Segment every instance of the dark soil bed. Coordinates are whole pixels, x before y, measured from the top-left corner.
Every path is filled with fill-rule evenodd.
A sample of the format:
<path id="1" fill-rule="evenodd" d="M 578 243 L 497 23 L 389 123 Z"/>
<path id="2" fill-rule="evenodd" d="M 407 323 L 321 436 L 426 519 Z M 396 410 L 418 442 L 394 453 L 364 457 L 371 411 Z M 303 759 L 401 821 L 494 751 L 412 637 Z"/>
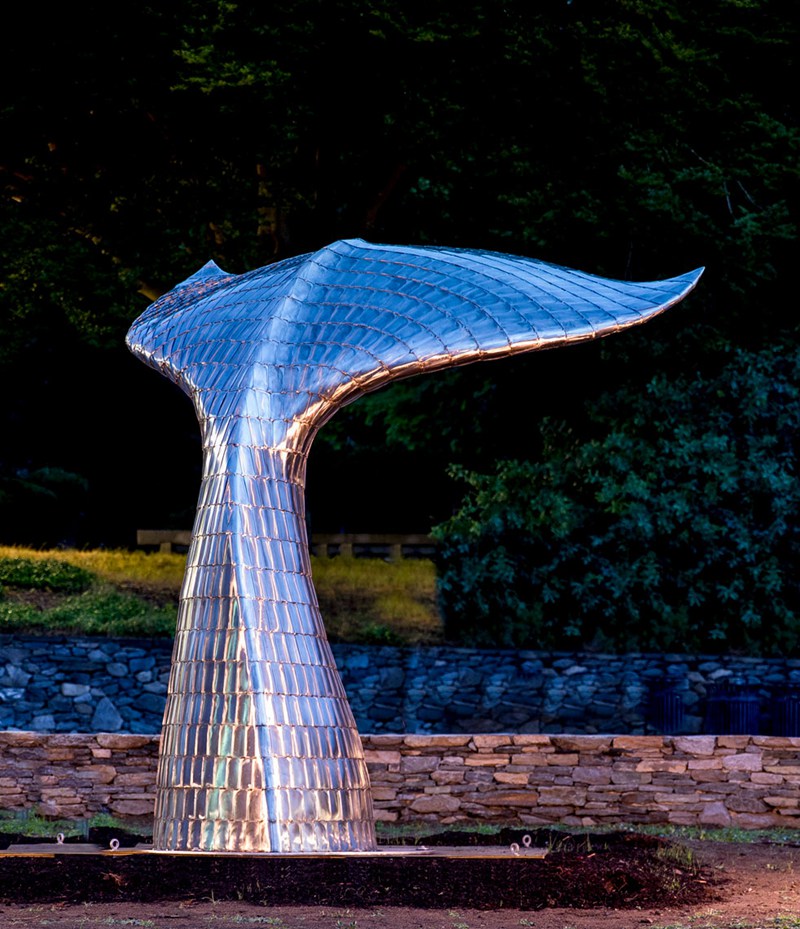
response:
<path id="1" fill-rule="evenodd" d="M 227 900 L 276 905 L 316 905 L 450 907 L 539 909 L 551 907 L 589 908 L 599 906 L 626 908 L 695 904 L 714 898 L 713 884 L 685 847 L 653 837 L 626 833 L 569 836 L 563 832 L 543 830 L 530 832 L 531 846 L 549 849 L 544 860 L 515 855 L 509 846 L 515 842 L 524 848 L 528 841 L 520 830 L 505 830 L 499 835 L 485 836 L 472 833 L 451 833 L 421 837 L 412 844 L 428 846 L 499 845 L 508 849 L 508 854 L 466 858 L 416 854 L 411 849 L 363 857 L 257 855 L 253 856 L 136 854 L 70 854 L 68 848 L 53 857 L 0 855 L 0 903 Z"/>

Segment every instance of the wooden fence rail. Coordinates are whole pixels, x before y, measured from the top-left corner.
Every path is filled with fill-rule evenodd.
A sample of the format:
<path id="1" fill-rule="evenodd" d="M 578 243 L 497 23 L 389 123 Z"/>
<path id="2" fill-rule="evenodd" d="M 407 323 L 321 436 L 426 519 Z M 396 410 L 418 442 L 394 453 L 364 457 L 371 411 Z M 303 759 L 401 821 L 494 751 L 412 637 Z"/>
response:
<path id="1" fill-rule="evenodd" d="M 378 557 L 393 561 L 408 557 L 430 557 L 434 552 L 436 542 L 427 534 L 320 533 L 311 535 L 310 544 L 311 552 L 319 557 L 330 557 L 337 555 L 348 557 Z M 191 530 L 137 530 L 137 546 L 158 546 L 161 552 L 172 552 L 174 547 L 188 548 L 191 538 Z"/>

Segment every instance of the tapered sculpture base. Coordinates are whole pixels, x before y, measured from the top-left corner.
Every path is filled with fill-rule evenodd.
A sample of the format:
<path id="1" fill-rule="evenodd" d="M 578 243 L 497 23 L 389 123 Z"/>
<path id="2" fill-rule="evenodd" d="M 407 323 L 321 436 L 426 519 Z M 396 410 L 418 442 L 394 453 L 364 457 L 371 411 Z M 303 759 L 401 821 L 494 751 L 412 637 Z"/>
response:
<path id="1" fill-rule="evenodd" d="M 369 782 L 359 735 L 325 634 L 313 589 L 302 514 L 302 458 L 263 452 L 259 474 L 249 473 L 246 480 L 233 480 L 209 451 L 181 600 L 158 769 L 154 848 L 173 851 L 314 852 L 368 850 L 375 847 Z M 241 473 L 249 465 L 240 459 L 235 465 Z"/>

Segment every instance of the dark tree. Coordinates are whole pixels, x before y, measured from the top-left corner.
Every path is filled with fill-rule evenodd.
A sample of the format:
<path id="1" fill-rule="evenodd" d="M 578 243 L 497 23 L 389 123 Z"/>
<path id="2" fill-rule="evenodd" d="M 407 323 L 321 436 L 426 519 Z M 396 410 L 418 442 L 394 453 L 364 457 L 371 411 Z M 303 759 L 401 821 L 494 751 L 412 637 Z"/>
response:
<path id="1" fill-rule="evenodd" d="M 11 541 L 131 542 L 136 524 L 188 523 L 195 498 L 199 450 L 189 404 L 128 359 L 122 344 L 127 327 L 149 301 L 212 259 L 235 273 L 346 237 L 483 247 L 526 254 L 614 277 L 657 278 L 708 265 L 702 289 L 688 307 L 647 332 L 596 348 L 458 374 L 435 385 L 412 381 L 361 402 L 325 429 L 311 469 L 312 516 L 320 528 L 420 528 L 447 513 L 452 499 L 441 479 L 430 498 L 420 498 L 414 467 L 443 476 L 447 461 L 482 467 L 496 455 L 538 456 L 542 447 L 534 423 L 542 414 L 567 415 L 579 428 L 585 399 L 600 387 L 639 383 L 654 365 L 699 368 L 731 344 L 755 349 L 795 327 L 787 272 L 797 232 L 796 21 L 778 1 L 718 0 L 700 14 L 675 0 L 529 3 L 282 0 L 264 5 L 188 0 L 157 6 L 128 3 L 111 8 L 90 0 L 40 16 L 32 5 L 16 5 L 6 31 L 0 109 L 0 369 L 4 444 L 0 450 L 0 535 Z M 57 469 L 79 500 L 67 518 L 47 503 L 61 496 L 43 469 Z M 19 519 L 30 495 L 43 504 L 38 520 Z M 508 411 L 522 395 L 530 425 Z"/>

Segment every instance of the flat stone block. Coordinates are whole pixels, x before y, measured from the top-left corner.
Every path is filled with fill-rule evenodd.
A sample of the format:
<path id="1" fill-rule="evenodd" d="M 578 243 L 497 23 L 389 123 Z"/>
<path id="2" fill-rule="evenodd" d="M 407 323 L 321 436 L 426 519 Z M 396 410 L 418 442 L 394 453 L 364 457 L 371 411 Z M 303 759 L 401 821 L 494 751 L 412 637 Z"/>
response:
<path id="1" fill-rule="evenodd" d="M 699 806 L 700 796 L 695 792 L 690 794 L 664 793 L 656 793 L 654 798 L 657 805 L 666 807 L 675 806 Z"/>
<path id="2" fill-rule="evenodd" d="M 659 772 L 680 774 L 686 772 L 687 768 L 687 761 L 677 759 L 673 760 L 663 759 L 646 759 L 638 763 L 636 767 L 636 772 Z"/>
<path id="3" fill-rule="evenodd" d="M 620 770 L 611 769 L 610 782 L 615 785 L 626 786 L 648 783 L 652 782 L 652 776 L 650 773 Z"/>
<path id="4" fill-rule="evenodd" d="M 513 744 L 524 748 L 531 747 L 541 750 L 543 748 L 552 744 L 552 737 L 548 735 L 529 733 L 521 733 L 510 736 Z"/>
<path id="5" fill-rule="evenodd" d="M 53 715 L 45 714 L 46 715 L 34 716 L 31 724 L 31 728 L 38 731 L 49 731 L 55 728 L 55 719 Z"/>
<path id="6" fill-rule="evenodd" d="M 774 812 L 760 814 L 732 812 L 731 816 L 733 825 L 737 827 L 748 829 L 763 829 L 783 825 L 780 813 Z"/>
<path id="7" fill-rule="evenodd" d="M 547 759 L 550 755 L 525 751 L 518 754 L 512 755 L 510 763 L 513 765 L 522 765 L 528 767 L 546 767 L 548 763 Z"/>
<path id="8" fill-rule="evenodd" d="M 71 761 L 75 759 L 76 755 L 74 749 L 67 747 L 54 747 L 46 749 L 44 755 L 47 761 Z"/>
<path id="9" fill-rule="evenodd" d="M 694 812 L 674 811 L 669 811 L 667 814 L 667 822 L 674 825 L 691 826 L 695 825 L 698 820 L 698 814 Z"/>
<path id="10" fill-rule="evenodd" d="M 498 772 L 493 775 L 494 782 L 505 784 L 526 785 L 529 781 L 529 775 L 525 772 Z"/>
<path id="11" fill-rule="evenodd" d="M 109 783 L 113 781 L 117 775 L 117 770 L 114 766 L 106 765 L 92 765 L 76 768 L 75 773 L 77 776 L 95 783 Z M 152 778 L 154 781 L 154 772 Z"/>
<path id="12" fill-rule="evenodd" d="M 722 759 L 717 757 L 713 758 L 688 759 L 688 770 L 692 772 L 707 770 L 722 770 Z"/>
<path id="13" fill-rule="evenodd" d="M 609 784 L 611 781 L 611 771 L 610 767 L 604 766 L 597 767 L 593 766 L 581 766 L 575 768 L 572 774 L 572 778 L 575 783 L 583 783 L 595 785 Z"/>
<path id="14" fill-rule="evenodd" d="M 0 746 L 6 745 L 9 748 L 24 748 L 37 746 L 43 744 L 43 736 L 40 732 L 24 731 L 0 731 Z"/>
<path id="15" fill-rule="evenodd" d="M 462 796 L 459 792 L 453 790 L 452 785 L 443 785 L 431 786 L 427 783 L 424 787 L 424 791 L 426 795 L 452 794 L 454 796 Z"/>
<path id="16" fill-rule="evenodd" d="M 375 821 L 388 822 L 397 822 L 399 816 L 398 812 L 380 808 L 379 807 L 375 807 L 373 812 Z"/>
<path id="17" fill-rule="evenodd" d="M 555 784 L 556 780 L 555 776 L 547 769 L 539 767 L 533 768 L 511 768 L 507 770 L 512 772 L 516 771 L 527 774 L 528 778 L 528 783 L 535 785 L 551 786 Z"/>
<path id="18" fill-rule="evenodd" d="M 406 736 L 399 734 L 394 734 L 388 733 L 386 734 L 363 734 L 362 739 L 364 748 L 381 749 L 403 745 Z M 421 738 L 428 738 L 426 736 Z"/>
<path id="19" fill-rule="evenodd" d="M 673 744 L 676 751 L 694 755 L 712 755 L 716 748 L 716 737 L 705 735 L 676 737 Z"/>
<path id="20" fill-rule="evenodd" d="M 462 801 L 476 803 L 490 807 L 520 806 L 535 807 L 540 799 L 537 792 L 533 790 L 520 791 L 504 790 L 494 790 L 462 795 Z"/>
<path id="21" fill-rule="evenodd" d="M 573 767 L 579 765 L 579 755 L 576 753 L 555 753 L 545 756 L 547 764 L 568 767 Z"/>
<path id="22" fill-rule="evenodd" d="M 769 806 L 773 807 L 792 808 L 796 808 L 800 806 L 800 802 L 797 797 L 779 796 L 763 796 L 763 802 Z"/>
<path id="23" fill-rule="evenodd" d="M 764 785 L 772 785 L 779 784 L 784 782 L 784 778 L 781 774 L 771 773 L 768 771 L 754 771 L 751 775 L 750 779 L 753 784 Z"/>
<path id="24" fill-rule="evenodd" d="M 721 759 L 723 769 L 731 771 L 761 771 L 763 766 L 761 752 L 753 752 L 726 756 Z"/>
<path id="25" fill-rule="evenodd" d="M 424 813 L 455 812 L 460 806 L 460 800 L 448 794 L 440 794 L 438 795 L 424 795 L 417 798 L 411 804 L 409 808 L 415 812 Z"/>
<path id="26" fill-rule="evenodd" d="M 742 796 L 730 796 L 727 800 L 727 805 L 730 810 L 739 813 L 749 813 L 758 814 L 766 811 L 767 807 L 764 802 L 757 798 L 749 798 Z"/>
<path id="27" fill-rule="evenodd" d="M 764 764 L 764 770 L 769 773 L 785 776 L 800 776 L 800 765 L 768 765 Z"/>
<path id="28" fill-rule="evenodd" d="M 800 750 L 800 737 L 757 736 L 753 736 L 752 741 L 753 745 L 767 748 L 782 749 L 780 748 Z"/>
<path id="29" fill-rule="evenodd" d="M 472 735 L 422 735 L 408 734 L 403 737 L 403 743 L 410 748 L 419 749 L 455 748 L 468 745 L 472 738 Z"/>
<path id="30" fill-rule="evenodd" d="M 538 788 L 539 794 L 539 804 L 544 806 L 561 805 L 570 805 L 570 807 L 581 807 L 586 799 L 586 789 L 556 786 L 554 787 L 544 787 Z"/>
<path id="31" fill-rule="evenodd" d="M 389 751 L 366 749 L 364 751 L 365 762 L 375 764 L 399 765 L 402 758 L 400 751 Z"/>
<path id="32" fill-rule="evenodd" d="M 400 771 L 406 773 L 421 773 L 430 772 L 436 770 L 439 764 L 439 758 L 434 756 L 406 756 L 401 758 L 400 765 Z"/>
<path id="33" fill-rule="evenodd" d="M 439 769 L 431 773 L 431 780 L 437 784 L 447 785 L 460 784 L 464 782 L 465 774 L 465 769 L 455 771 Z"/>
<path id="34" fill-rule="evenodd" d="M 717 738 L 717 746 L 720 748 L 734 749 L 740 751 L 746 749 L 751 742 L 751 737 L 746 735 L 719 735 Z"/>
<path id="35" fill-rule="evenodd" d="M 120 800 L 111 800 L 108 805 L 111 812 L 123 816 L 139 816 L 152 815 L 154 812 L 154 805 L 152 800 L 148 801 Z"/>
<path id="36" fill-rule="evenodd" d="M 614 736 L 612 744 L 612 748 L 630 751 L 635 751 L 642 750 L 654 752 L 660 752 L 665 744 L 665 737 L 661 736 Z"/>
<path id="37" fill-rule="evenodd" d="M 61 686 L 61 691 L 64 696 L 73 697 L 82 696 L 89 693 L 91 689 L 89 685 L 80 684 L 69 682 L 64 682 Z"/>
<path id="38" fill-rule="evenodd" d="M 157 753 L 160 736 L 152 735 L 147 736 L 119 733 L 101 733 L 96 736 L 96 743 L 102 748 L 117 749 L 128 751 L 150 745 L 153 746 L 154 752 Z"/>
<path id="39" fill-rule="evenodd" d="M 711 783 L 727 783 L 729 779 L 728 772 L 725 772 L 720 769 L 710 769 L 706 770 L 691 771 L 692 778 L 696 783 L 705 785 Z"/>
<path id="40" fill-rule="evenodd" d="M 507 747 L 512 744 L 512 737 L 509 735 L 475 735 L 472 740 L 472 744 L 480 751 L 492 751 L 502 746 Z"/>
<path id="41" fill-rule="evenodd" d="M 607 752 L 611 748 L 612 740 L 611 736 L 598 735 L 586 735 L 564 736 L 552 736 L 552 743 L 558 751 L 569 753 L 573 752 L 597 755 Z"/>
<path id="42" fill-rule="evenodd" d="M 703 825 L 722 827 L 729 827 L 732 821 L 731 815 L 723 802 L 719 801 L 706 803 L 698 816 L 698 822 Z"/>
<path id="43" fill-rule="evenodd" d="M 47 787 L 42 789 L 42 795 L 43 799 L 68 798 L 72 800 L 79 800 L 79 794 L 73 789 L 69 787 Z"/>
<path id="44" fill-rule="evenodd" d="M 116 787 L 133 786 L 150 786 L 155 787 L 155 770 L 147 771 L 117 774 L 114 783 Z"/>
<path id="45" fill-rule="evenodd" d="M 468 756 L 464 759 L 465 765 L 472 767 L 497 766 L 509 765 L 510 761 L 510 755 L 494 754 L 485 755 L 481 754 L 473 754 Z"/>

